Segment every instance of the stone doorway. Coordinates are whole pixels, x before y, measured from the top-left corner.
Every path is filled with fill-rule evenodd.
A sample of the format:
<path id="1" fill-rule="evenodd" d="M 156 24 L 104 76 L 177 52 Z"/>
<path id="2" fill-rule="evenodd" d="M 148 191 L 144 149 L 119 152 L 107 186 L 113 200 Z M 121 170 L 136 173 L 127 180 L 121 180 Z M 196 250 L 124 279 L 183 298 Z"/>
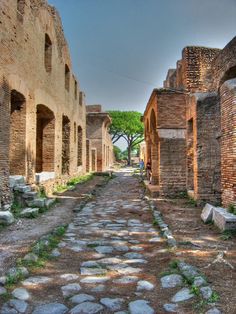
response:
<path id="1" fill-rule="evenodd" d="M 63 116 L 62 121 L 62 174 L 69 174 L 70 168 L 70 127 L 70 121 L 68 117 L 67 116 Z"/>
<path id="2" fill-rule="evenodd" d="M 11 91 L 10 115 L 10 138 L 9 155 L 10 175 L 21 175 L 26 176 L 26 143 L 25 139 L 26 135 L 26 103 L 25 98 L 22 94 L 15 90 Z"/>
<path id="3" fill-rule="evenodd" d="M 92 149 L 91 154 L 92 156 L 91 157 L 92 161 L 91 159 L 92 165 L 92 170 L 93 172 L 97 171 L 97 158 L 96 149 Z"/>
<path id="4" fill-rule="evenodd" d="M 50 109 L 43 105 L 37 105 L 37 118 L 36 141 L 36 173 L 47 172 L 54 172 L 54 166 L 55 144 L 55 117 L 53 113 Z"/>

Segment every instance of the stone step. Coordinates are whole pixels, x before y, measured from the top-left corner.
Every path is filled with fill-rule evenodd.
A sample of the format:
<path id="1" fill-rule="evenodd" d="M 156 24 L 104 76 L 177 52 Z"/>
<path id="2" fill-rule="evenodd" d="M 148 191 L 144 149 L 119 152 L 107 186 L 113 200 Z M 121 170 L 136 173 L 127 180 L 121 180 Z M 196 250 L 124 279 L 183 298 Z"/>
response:
<path id="1" fill-rule="evenodd" d="M 26 199 L 32 200 L 36 198 L 38 195 L 38 193 L 34 191 L 29 191 L 31 192 L 27 192 L 22 195 L 23 198 Z"/>
<path id="2" fill-rule="evenodd" d="M 22 193 L 31 192 L 31 186 L 23 184 L 19 184 L 21 185 L 16 185 L 14 188 L 14 190 Z"/>
<path id="3" fill-rule="evenodd" d="M 48 210 L 56 201 L 56 199 L 52 198 L 48 198 L 50 199 L 46 199 L 45 202 L 45 206 Z"/>
<path id="4" fill-rule="evenodd" d="M 25 208 L 25 210 L 24 208 L 20 214 L 20 217 L 25 218 L 33 218 L 38 216 L 39 212 L 39 208 Z"/>
<path id="5" fill-rule="evenodd" d="M 9 211 L 0 211 L 0 224 L 3 225 L 9 225 L 13 223 L 14 222 L 14 218 L 11 212 Z"/>
<path id="6" fill-rule="evenodd" d="M 46 203 L 45 203 L 47 199 L 45 198 L 35 198 L 37 199 L 30 200 L 26 200 L 26 204 L 31 207 L 38 207 L 40 208 L 45 207 Z"/>

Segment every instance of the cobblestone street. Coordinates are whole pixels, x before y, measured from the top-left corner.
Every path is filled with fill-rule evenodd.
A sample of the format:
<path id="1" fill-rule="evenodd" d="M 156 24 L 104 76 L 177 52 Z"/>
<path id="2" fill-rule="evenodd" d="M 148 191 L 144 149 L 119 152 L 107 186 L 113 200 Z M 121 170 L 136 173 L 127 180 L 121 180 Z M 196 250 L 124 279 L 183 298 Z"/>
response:
<path id="1" fill-rule="evenodd" d="M 69 223 L 64 235 L 51 252 L 45 263 L 41 267 L 38 258 L 44 253 L 42 245 L 49 247 L 54 228 L 48 233 L 40 236 L 39 240 L 20 261 L 29 261 L 7 271 L 9 283 L 5 285 L 6 289 L 0 286 L 0 314 L 16 314 L 20 313 L 31 314 L 91 314 L 95 313 L 138 314 L 153 314 L 170 313 L 189 314 L 194 313 L 219 314 L 217 296 L 210 283 L 200 270 L 185 262 L 192 256 L 191 251 L 175 247 L 171 249 L 160 230 L 168 230 L 168 225 L 158 222 L 161 229 L 157 226 L 157 221 L 161 219 L 162 215 L 156 216 L 158 212 L 144 194 L 145 189 L 131 167 L 115 172 L 115 177 L 106 183 L 101 177 L 96 187 L 94 195 L 87 204 L 76 198 L 78 191 L 86 187 L 78 186 L 75 190 L 65 192 L 60 196 L 66 198 L 66 203 L 61 202 L 60 208 L 68 211 Z M 164 204 L 171 209 L 171 201 L 159 199 L 158 207 L 162 208 Z M 15 283 L 12 279 L 22 265 L 20 271 L 24 276 Z M 45 222 L 51 218 L 50 210 L 44 217 Z M 202 251 L 199 247 L 194 252 L 194 256 Z M 57 211 L 55 206 L 55 212 L 60 218 L 61 212 Z M 88 186 L 94 186 L 93 180 Z M 34 219 L 33 226 L 38 222 Z M 202 269 L 207 262 L 205 259 Z M 1 284 L 4 277 L 0 277 Z"/>
<path id="2" fill-rule="evenodd" d="M 78 213 L 69 225 L 63 241 L 59 245 L 59 249 L 56 255 L 60 255 L 54 260 L 47 264 L 45 268 L 38 270 L 19 285 L 13 294 L 26 302 L 24 311 L 18 309 L 20 313 L 32 313 L 37 314 L 54 313 L 58 314 L 65 313 L 70 309 L 70 313 L 128 313 L 143 314 L 158 313 L 156 289 L 159 284 L 156 274 L 157 269 L 150 267 L 152 261 L 158 253 L 165 245 L 158 232 L 152 225 L 151 214 L 147 202 L 142 200 L 143 190 L 137 179 L 127 172 L 119 173 L 116 178 L 110 181 L 107 186 L 97 197 L 95 201 L 90 202 Z M 18 313 L 16 310 L 5 304 L 2 309 L 1 313 Z"/>

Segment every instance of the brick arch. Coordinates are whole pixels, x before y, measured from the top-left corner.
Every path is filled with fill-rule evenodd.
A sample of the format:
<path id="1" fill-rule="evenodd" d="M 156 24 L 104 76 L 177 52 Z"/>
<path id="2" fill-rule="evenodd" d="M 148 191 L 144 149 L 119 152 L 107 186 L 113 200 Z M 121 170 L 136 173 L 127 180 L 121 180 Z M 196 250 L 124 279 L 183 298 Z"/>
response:
<path id="1" fill-rule="evenodd" d="M 37 119 L 36 130 L 36 173 L 45 172 L 54 172 L 55 138 L 55 117 L 53 112 L 46 106 L 42 104 L 38 104 L 36 112 Z"/>
<path id="2" fill-rule="evenodd" d="M 220 86 L 225 82 L 231 79 L 236 78 L 236 65 L 231 67 L 224 73 L 224 74 L 220 80 L 219 86 Z"/>
<path id="3" fill-rule="evenodd" d="M 150 129 L 151 133 L 157 132 L 156 131 L 157 124 L 156 121 L 155 111 L 152 109 L 150 117 Z"/>

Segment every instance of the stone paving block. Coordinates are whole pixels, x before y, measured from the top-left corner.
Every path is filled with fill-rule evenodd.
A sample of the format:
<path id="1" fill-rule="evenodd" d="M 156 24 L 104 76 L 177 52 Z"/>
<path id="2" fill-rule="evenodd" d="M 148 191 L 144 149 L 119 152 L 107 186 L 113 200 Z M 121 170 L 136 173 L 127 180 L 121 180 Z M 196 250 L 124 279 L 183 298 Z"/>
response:
<path id="1" fill-rule="evenodd" d="M 51 303 L 42 305 L 36 307 L 32 313 L 33 314 L 64 314 L 68 312 L 68 308 L 63 304 L 57 303 Z"/>
<path id="2" fill-rule="evenodd" d="M 213 219 L 214 223 L 221 231 L 230 230 L 235 230 L 236 228 L 236 215 L 230 213 L 225 210 L 224 208 L 216 207 L 213 212 Z"/>
<path id="3" fill-rule="evenodd" d="M 211 222 L 213 217 L 213 211 L 215 207 L 207 203 L 204 207 L 201 214 L 201 219 L 205 222 L 203 223 Z"/>
<path id="4" fill-rule="evenodd" d="M 171 302 L 175 303 L 178 302 L 186 301 L 194 297 L 194 293 L 193 295 L 188 288 L 184 288 L 179 291 L 172 297 Z"/>
<path id="5" fill-rule="evenodd" d="M 30 208 L 26 208 L 21 211 L 20 216 L 22 218 L 32 218 L 38 216 L 39 212 L 39 208 L 32 208 L 28 207 Z"/>
<path id="6" fill-rule="evenodd" d="M 9 211 L 0 211 L 0 224 L 5 225 L 9 225 L 13 223 L 14 222 L 14 218 L 13 214 Z"/>

